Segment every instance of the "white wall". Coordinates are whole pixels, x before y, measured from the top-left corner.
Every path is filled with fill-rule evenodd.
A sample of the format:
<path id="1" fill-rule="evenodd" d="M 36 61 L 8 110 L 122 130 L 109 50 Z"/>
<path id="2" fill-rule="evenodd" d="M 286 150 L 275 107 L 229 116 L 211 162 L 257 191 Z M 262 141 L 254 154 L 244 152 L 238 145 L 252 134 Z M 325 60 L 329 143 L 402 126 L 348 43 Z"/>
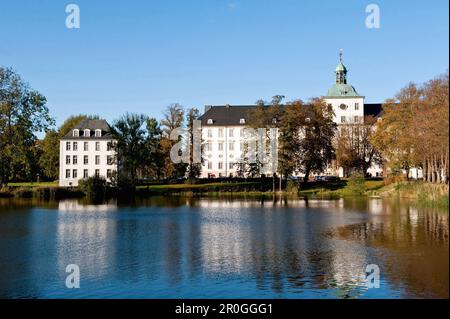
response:
<path id="1" fill-rule="evenodd" d="M 90 140 L 86 141 L 86 139 L 81 138 L 76 140 L 60 140 L 60 164 L 59 185 L 65 187 L 74 186 L 78 186 L 78 181 L 83 178 L 83 173 L 86 168 L 90 177 L 95 175 L 95 170 L 99 169 L 100 176 L 107 178 L 107 171 L 109 168 L 112 172 L 117 171 L 117 161 L 113 161 L 113 165 L 107 165 L 107 155 L 115 156 L 115 151 L 113 150 L 107 151 L 107 144 L 113 140 Z M 100 155 L 100 165 L 95 164 L 95 156 Z M 71 143 L 70 151 L 65 150 L 67 141 Z M 73 143 L 78 142 L 78 147 L 77 151 L 73 151 Z M 95 150 L 96 141 L 100 143 L 100 151 Z M 84 142 L 88 142 L 88 151 L 84 151 Z M 88 164 L 84 165 L 84 156 L 88 155 Z M 70 168 L 70 178 L 66 178 L 66 170 Z M 70 155 L 70 164 L 66 164 L 66 156 Z M 73 156 L 77 155 L 77 164 L 73 164 Z M 77 177 L 73 179 L 73 169 L 77 170 Z M 111 181 L 108 178 L 107 181 Z"/>
<path id="2" fill-rule="evenodd" d="M 202 140 L 204 144 L 203 153 L 204 162 L 202 166 L 201 178 L 207 178 L 210 174 L 214 174 L 216 178 L 220 176 L 227 177 L 231 175 L 236 176 L 237 169 L 235 165 L 230 166 L 230 162 L 232 164 L 239 161 L 243 150 L 241 148 L 241 142 L 245 140 L 243 134 L 244 126 L 231 126 L 227 127 L 223 126 L 210 126 L 206 125 L 202 127 Z M 211 151 L 208 151 L 206 143 L 211 143 Z M 223 143 L 223 149 L 219 151 L 219 143 Z M 208 131 L 211 129 L 212 137 L 208 137 Z M 212 162 L 212 167 L 208 169 L 208 162 Z M 234 145 L 233 150 L 230 149 L 230 142 Z M 222 130 L 223 135 L 219 137 L 219 131 Z M 222 163 L 222 169 L 219 169 L 219 163 Z M 233 131 L 233 136 L 230 136 L 230 131 Z"/>
<path id="3" fill-rule="evenodd" d="M 334 112 L 334 121 L 338 124 L 342 124 L 342 117 L 344 116 L 348 123 L 354 123 L 354 119 L 356 115 L 362 121 L 364 114 L 364 97 L 352 97 L 332 98 L 328 98 L 324 98 L 327 104 L 331 104 Z M 347 105 L 347 109 L 343 110 L 340 107 L 341 103 Z M 360 104 L 358 110 L 356 110 L 355 105 L 356 103 Z"/>

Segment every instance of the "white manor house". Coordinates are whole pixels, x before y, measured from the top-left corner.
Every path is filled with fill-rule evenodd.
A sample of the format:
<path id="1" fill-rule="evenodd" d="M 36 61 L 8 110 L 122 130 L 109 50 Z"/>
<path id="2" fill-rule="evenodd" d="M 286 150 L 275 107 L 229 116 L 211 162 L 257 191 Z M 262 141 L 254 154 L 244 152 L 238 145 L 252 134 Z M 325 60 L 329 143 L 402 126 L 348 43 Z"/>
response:
<path id="1" fill-rule="evenodd" d="M 234 165 L 242 158 L 246 139 L 244 132 L 248 118 L 247 117 L 248 111 L 257 107 L 257 105 L 223 105 L 221 106 L 205 106 L 205 112 L 200 118 L 202 126 L 202 139 L 205 144 L 203 155 L 204 161 L 201 174 L 201 178 L 214 177 L 222 177 L 237 176 L 238 165 Z M 342 54 L 340 60 L 335 70 L 335 82 L 328 91 L 327 95 L 323 97 L 326 103 L 332 106 L 334 113 L 334 120 L 339 126 L 352 124 L 363 123 L 365 117 L 370 116 L 379 117 L 382 109 L 382 104 L 366 104 L 364 101 L 365 97 L 357 93 L 356 89 L 351 85 L 347 83 L 347 69 L 342 62 Z M 381 176 L 382 172 L 382 168 L 377 165 L 373 165 L 367 172 L 373 176 Z M 343 177 L 344 173 L 342 167 L 335 170 L 330 168 L 325 174 L 336 175 Z"/>
<path id="2" fill-rule="evenodd" d="M 85 119 L 80 122 L 65 135 L 60 141 L 60 160 L 59 185 L 67 187 L 78 186 L 79 180 L 94 176 L 100 176 L 105 177 L 109 183 L 117 170 L 117 162 L 115 158 L 116 152 L 112 146 L 115 142 L 108 124 L 105 120 L 91 119 Z"/>

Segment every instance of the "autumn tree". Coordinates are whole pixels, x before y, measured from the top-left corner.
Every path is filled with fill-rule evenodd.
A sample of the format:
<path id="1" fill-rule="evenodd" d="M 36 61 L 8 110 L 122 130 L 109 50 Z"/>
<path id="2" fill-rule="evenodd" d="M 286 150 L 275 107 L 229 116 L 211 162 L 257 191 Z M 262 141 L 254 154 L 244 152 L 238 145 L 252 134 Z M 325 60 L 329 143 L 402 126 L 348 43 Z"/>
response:
<path id="1" fill-rule="evenodd" d="M 373 144 L 381 153 L 391 173 L 395 173 L 404 170 L 408 179 L 408 172 L 411 167 L 423 168 L 423 180 L 430 182 L 448 182 L 449 132 L 449 102 L 448 98 L 449 82 L 448 72 L 444 75 L 439 76 L 423 85 L 410 84 L 404 88 L 392 99 L 387 100 L 383 107 L 382 117 L 375 126 L 375 130 L 370 139 Z"/>
<path id="2" fill-rule="evenodd" d="M 343 168 L 345 176 L 350 176 L 354 170 L 358 172 L 363 176 L 366 175 L 368 169 L 374 164 L 382 164 L 380 152 L 375 147 L 370 140 L 376 120 L 373 116 L 367 116 L 362 123 L 352 123 L 340 125 L 337 131 L 335 140 L 336 160 L 336 165 Z"/>
<path id="3" fill-rule="evenodd" d="M 169 179 L 173 179 L 184 176 L 186 172 L 186 163 L 174 163 L 170 157 L 170 152 L 172 148 L 181 138 L 181 137 L 177 140 L 171 140 L 170 135 L 172 131 L 178 128 L 182 128 L 184 124 L 184 110 L 182 106 L 178 103 L 174 103 L 167 107 L 163 114 L 163 118 L 161 121 L 161 126 L 163 131 L 163 135 L 161 139 L 161 148 L 164 155 L 164 163 L 162 169 L 165 178 Z"/>

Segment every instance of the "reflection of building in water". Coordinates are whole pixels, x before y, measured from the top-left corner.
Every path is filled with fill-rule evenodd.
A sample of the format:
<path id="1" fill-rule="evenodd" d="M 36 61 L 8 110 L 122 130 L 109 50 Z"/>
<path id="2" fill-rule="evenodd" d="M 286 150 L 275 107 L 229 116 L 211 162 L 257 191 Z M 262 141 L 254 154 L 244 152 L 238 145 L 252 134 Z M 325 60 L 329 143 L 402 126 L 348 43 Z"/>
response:
<path id="1" fill-rule="evenodd" d="M 116 200 L 112 200 L 107 203 L 103 204 L 93 205 L 95 204 L 84 204 L 79 202 L 81 201 L 74 199 L 76 200 L 63 200 L 58 203 L 58 210 L 62 212 L 68 211 L 73 212 L 102 212 L 113 211 L 117 210 L 117 204 Z"/>
<path id="2" fill-rule="evenodd" d="M 204 267 L 207 272 L 236 273 L 242 272 L 249 260 L 245 260 L 249 257 L 248 223 L 245 222 L 245 217 L 240 212 L 238 207 L 227 207 L 225 214 L 224 206 L 220 205 L 220 214 L 215 214 L 218 212 L 216 206 L 212 211 L 211 202 L 206 205 L 209 210 L 204 212 L 200 229 L 202 248 L 202 259 L 204 262 Z"/>
<path id="3" fill-rule="evenodd" d="M 366 248 L 356 244 L 347 242 L 340 241 L 335 244 L 331 264 L 331 270 L 330 272 L 331 278 L 328 283 L 332 287 L 338 288 L 339 297 L 356 297 L 360 294 L 367 288 L 365 276 L 365 270 L 366 266 L 373 263 L 369 259 L 368 252 Z"/>
<path id="4" fill-rule="evenodd" d="M 108 218 L 108 214 L 116 210 L 117 206 L 114 203 L 101 205 L 83 205 L 78 203 L 78 201 L 68 200 L 59 202 L 59 208 L 57 222 L 57 235 L 56 239 L 57 245 L 57 258 L 60 269 L 64 269 L 69 264 L 77 264 L 84 273 L 96 278 L 106 275 L 108 272 L 108 268 L 113 262 L 113 257 L 115 253 L 114 242 L 116 234 L 116 220 L 113 218 Z"/>
<path id="5" fill-rule="evenodd" d="M 381 214 L 384 212 L 383 207 L 383 200 L 380 198 L 371 198 L 369 199 L 368 200 L 368 212 L 375 215 Z"/>

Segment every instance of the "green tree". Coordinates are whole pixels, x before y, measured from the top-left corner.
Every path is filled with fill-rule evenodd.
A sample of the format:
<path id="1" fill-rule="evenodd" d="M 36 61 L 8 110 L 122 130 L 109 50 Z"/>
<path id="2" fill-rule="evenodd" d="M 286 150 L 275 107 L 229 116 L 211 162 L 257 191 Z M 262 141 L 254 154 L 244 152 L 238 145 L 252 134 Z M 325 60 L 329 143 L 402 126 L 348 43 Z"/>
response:
<path id="1" fill-rule="evenodd" d="M 59 169 L 60 139 L 66 135 L 70 130 L 83 120 L 87 118 L 94 119 L 98 119 L 98 115 L 86 115 L 80 114 L 78 115 L 73 115 L 66 119 L 62 125 L 56 130 L 49 130 L 46 134 L 44 138 L 41 143 L 42 153 L 39 159 L 39 164 L 41 172 L 43 175 L 42 177 L 47 179 L 54 180 L 58 178 L 59 174 Z"/>
<path id="2" fill-rule="evenodd" d="M 142 114 L 137 114 L 127 113 L 115 122 L 112 128 L 112 132 L 117 140 L 117 145 L 115 145 L 118 156 L 118 164 L 122 174 L 123 174 L 129 178 L 133 184 L 136 184 L 139 170 L 146 164 L 146 153 L 145 155 L 146 147 L 146 131 L 144 125 L 146 123 L 147 117 Z M 120 178 L 120 173 L 118 178 Z"/>
<path id="3" fill-rule="evenodd" d="M 159 180 L 162 176 L 161 168 L 163 167 L 164 162 L 164 158 L 162 149 L 161 145 L 162 131 L 158 122 L 155 118 L 147 118 L 146 123 L 147 137 L 145 143 L 146 154 L 145 175 L 150 178 L 155 180 Z"/>
<path id="4" fill-rule="evenodd" d="M 33 180 L 38 172 L 37 167 L 34 148 L 37 140 L 35 133 L 48 130 L 54 123 L 54 119 L 50 116 L 49 111 L 46 105 L 46 98 L 41 94 L 33 89 L 26 83 L 12 69 L 0 67 L 0 184 L 4 184 L 12 180 Z"/>

